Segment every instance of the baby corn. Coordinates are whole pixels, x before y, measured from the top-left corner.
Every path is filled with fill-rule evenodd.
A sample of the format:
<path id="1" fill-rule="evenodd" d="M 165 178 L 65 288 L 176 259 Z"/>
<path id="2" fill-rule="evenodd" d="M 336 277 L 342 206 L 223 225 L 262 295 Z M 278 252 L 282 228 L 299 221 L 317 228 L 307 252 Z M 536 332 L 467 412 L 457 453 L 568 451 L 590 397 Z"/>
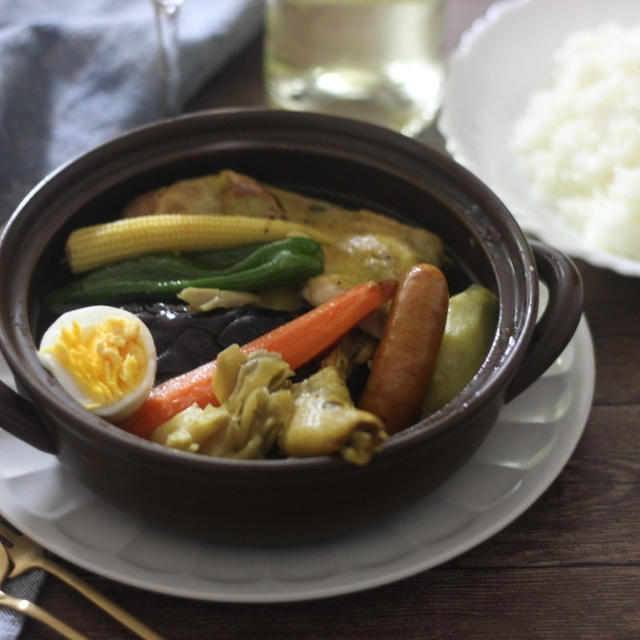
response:
<path id="1" fill-rule="evenodd" d="M 283 220 L 240 216 L 182 214 L 159 214 L 123 219 L 78 229 L 71 233 L 66 243 L 66 256 L 73 273 L 81 273 L 109 263 L 150 253 L 173 251 L 199 251 L 219 249 L 259 242 L 266 242 L 293 236 L 307 236 L 319 242 L 329 241 L 327 235 L 312 227 Z"/>

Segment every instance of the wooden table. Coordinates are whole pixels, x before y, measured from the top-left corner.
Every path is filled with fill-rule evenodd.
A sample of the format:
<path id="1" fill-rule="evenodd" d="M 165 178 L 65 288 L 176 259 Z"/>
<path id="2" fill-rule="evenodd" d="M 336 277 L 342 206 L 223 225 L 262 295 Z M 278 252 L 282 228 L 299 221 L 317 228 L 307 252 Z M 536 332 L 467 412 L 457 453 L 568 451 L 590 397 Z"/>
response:
<path id="1" fill-rule="evenodd" d="M 524 515 L 488 541 L 444 565 L 399 582 L 362 593 L 309 602 L 268 605 L 223 604 L 179 599 L 138 590 L 77 569 L 86 580 L 171 639 L 303 639 L 320 638 L 381 640 L 430 638 L 464 640 L 498 638 L 616 640 L 640 638 L 640 363 L 640 330 L 636 324 L 640 314 L 640 281 L 580 263 L 585 286 L 585 309 L 595 345 L 597 376 L 594 404 L 585 432 L 571 460 L 554 483 Z M 261 40 L 257 39 L 222 71 L 192 102 L 189 109 L 263 104 L 261 73 Z M 38 602 L 93 638 L 127 638 L 125 631 L 55 579 L 48 579 Z M 489 6 L 489 0 L 448 0 L 447 47 L 454 46 L 463 30 Z M 36 623 L 28 623 L 23 636 L 25 640 L 55 637 Z M 435 131 L 428 131 L 422 138 L 429 144 L 442 145 Z"/>

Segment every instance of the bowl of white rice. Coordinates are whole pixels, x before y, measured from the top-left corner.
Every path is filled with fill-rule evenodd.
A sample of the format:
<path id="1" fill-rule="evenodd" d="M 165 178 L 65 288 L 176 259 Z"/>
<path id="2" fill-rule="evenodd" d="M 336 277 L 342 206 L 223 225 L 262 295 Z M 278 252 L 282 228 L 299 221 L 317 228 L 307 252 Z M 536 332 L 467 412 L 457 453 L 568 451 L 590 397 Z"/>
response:
<path id="1" fill-rule="evenodd" d="M 524 229 L 573 256 L 626 275 L 640 276 L 640 2 L 615 0 L 508 0 L 496 3 L 462 37 L 449 62 L 442 109 L 438 125 L 451 155 L 485 182 L 501 198 Z"/>

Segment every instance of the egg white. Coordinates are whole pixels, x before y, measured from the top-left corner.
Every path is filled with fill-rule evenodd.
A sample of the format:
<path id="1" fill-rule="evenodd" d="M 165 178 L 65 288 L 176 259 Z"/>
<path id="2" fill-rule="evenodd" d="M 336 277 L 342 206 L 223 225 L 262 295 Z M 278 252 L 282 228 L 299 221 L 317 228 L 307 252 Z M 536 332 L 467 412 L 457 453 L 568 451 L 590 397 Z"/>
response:
<path id="1" fill-rule="evenodd" d="M 43 366 L 51 373 L 70 396 L 85 408 L 96 401 L 87 396 L 77 384 L 66 367 L 62 365 L 53 354 L 41 352 L 57 343 L 64 327 L 71 327 L 75 321 L 82 327 L 92 327 L 102 323 L 111 317 L 119 317 L 135 322 L 139 327 L 139 338 L 148 358 L 148 365 L 143 379 L 138 386 L 114 402 L 89 409 L 94 413 L 112 422 L 119 422 L 131 415 L 145 402 L 154 384 L 157 365 L 156 349 L 151 333 L 145 324 L 136 315 L 121 309 L 104 305 L 96 305 L 73 310 L 62 314 L 46 331 L 41 339 L 38 356 Z"/>

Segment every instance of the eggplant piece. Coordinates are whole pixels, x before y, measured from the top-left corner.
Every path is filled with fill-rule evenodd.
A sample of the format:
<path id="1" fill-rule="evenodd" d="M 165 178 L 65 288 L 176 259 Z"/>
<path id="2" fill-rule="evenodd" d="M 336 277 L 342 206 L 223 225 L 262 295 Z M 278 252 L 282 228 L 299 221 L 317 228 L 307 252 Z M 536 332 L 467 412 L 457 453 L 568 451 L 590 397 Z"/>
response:
<path id="1" fill-rule="evenodd" d="M 156 382 L 158 384 L 170 378 L 181 374 L 216 358 L 220 351 L 235 343 L 242 345 L 293 319 L 298 313 L 276 311 L 246 307 L 231 309 L 218 309 L 208 312 L 190 314 L 187 309 L 187 305 L 163 303 L 121 305 L 122 307 L 138 316 L 148 327 L 154 339 L 158 356 Z"/>

